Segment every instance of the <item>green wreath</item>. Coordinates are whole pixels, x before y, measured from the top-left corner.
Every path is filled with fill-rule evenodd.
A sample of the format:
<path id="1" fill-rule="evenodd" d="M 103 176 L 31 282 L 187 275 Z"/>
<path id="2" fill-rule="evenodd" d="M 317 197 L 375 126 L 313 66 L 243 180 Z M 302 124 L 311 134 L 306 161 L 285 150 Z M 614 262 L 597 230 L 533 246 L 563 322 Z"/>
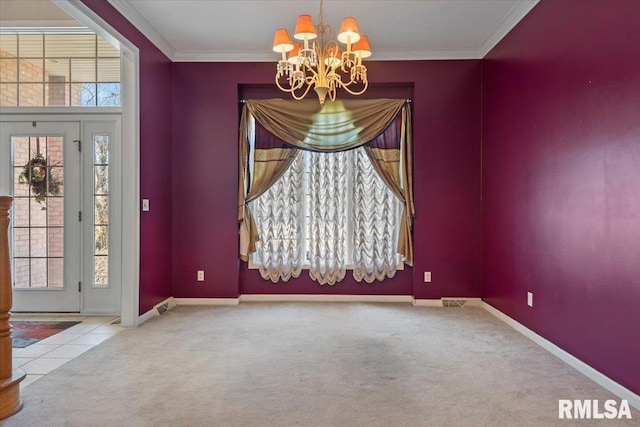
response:
<path id="1" fill-rule="evenodd" d="M 52 168 L 48 167 L 46 159 L 41 155 L 37 153 L 24 167 L 18 179 L 21 184 L 29 184 L 32 194 L 35 198 L 35 201 L 41 204 L 46 200 L 47 194 L 54 195 L 60 194 L 60 188 L 62 183 L 52 172 Z"/>

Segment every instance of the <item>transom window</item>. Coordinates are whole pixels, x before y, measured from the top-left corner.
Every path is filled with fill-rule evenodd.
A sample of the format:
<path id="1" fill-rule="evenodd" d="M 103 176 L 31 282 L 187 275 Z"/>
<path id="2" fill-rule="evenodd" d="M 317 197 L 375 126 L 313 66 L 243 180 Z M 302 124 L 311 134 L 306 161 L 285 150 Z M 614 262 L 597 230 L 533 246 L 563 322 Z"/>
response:
<path id="1" fill-rule="evenodd" d="M 0 106 L 120 106 L 120 51 L 95 34 L 86 29 L 81 32 L 49 32 L 22 29 L 14 31 L 4 30 L 0 33 Z"/>

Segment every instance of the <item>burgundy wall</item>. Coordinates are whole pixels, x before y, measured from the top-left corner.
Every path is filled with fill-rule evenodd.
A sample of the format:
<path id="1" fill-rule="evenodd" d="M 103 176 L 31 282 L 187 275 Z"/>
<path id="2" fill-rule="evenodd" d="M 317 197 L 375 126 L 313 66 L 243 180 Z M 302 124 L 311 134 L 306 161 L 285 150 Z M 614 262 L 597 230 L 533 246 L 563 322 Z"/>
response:
<path id="1" fill-rule="evenodd" d="M 543 1 L 483 60 L 483 297 L 487 302 L 636 393 L 640 393 L 640 309 L 640 77 L 640 1 Z M 534 292 L 534 308 L 526 306 L 526 291 Z"/>
<path id="2" fill-rule="evenodd" d="M 240 293 L 284 293 L 387 294 L 414 295 L 418 298 L 438 298 L 442 296 L 480 296 L 480 145 L 480 61 L 464 61 L 430 61 L 370 63 L 369 74 L 374 83 L 413 86 L 415 195 L 417 215 L 415 225 L 415 268 L 402 271 L 392 280 L 372 285 L 359 284 L 349 278 L 333 287 L 320 286 L 310 280 L 305 272 L 299 279 L 277 284 L 262 280 L 257 271 L 249 270 L 237 260 L 237 148 L 240 90 L 253 85 L 273 85 L 274 63 L 173 63 L 173 297 L 235 297 Z M 433 272 L 433 282 L 428 285 L 421 282 L 424 270 Z M 205 282 L 195 281 L 197 269 L 205 269 Z"/>
<path id="3" fill-rule="evenodd" d="M 151 210 L 140 214 L 140 274 L 139 309 L 141 314 L 149 310 L 157 303 L 171 296 L 171 219 L 172 215 L 171 196 L 171 149 L 172 139 L 171 95 L 172 91 L 171 61 L 105 0 L 83 0 L 84 3 L 131 42 L 137 46 L 140 53 L 140 198 L 149 198 Z"/>

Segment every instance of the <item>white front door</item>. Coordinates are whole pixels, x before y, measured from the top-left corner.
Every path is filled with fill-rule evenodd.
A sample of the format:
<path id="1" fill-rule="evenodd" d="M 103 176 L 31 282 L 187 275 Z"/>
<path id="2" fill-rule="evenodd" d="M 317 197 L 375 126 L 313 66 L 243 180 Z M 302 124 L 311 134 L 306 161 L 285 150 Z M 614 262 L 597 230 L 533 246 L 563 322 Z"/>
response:
<path id="1" fill-rule="evenodd" d="M 79 141 L 80 137 L 80 122 L 2 122 L 0 132 L 0 164 L 2 173 L 0 177 L 0 193 L 12 195 L 14 199 L 11 213 L 10 236 L 10 248 L 13 283 L 13 311 L 48 312 L 80 312 L 81 251 L 80 190 L 81 186 Z"/>
<path id="2" fill-rule="evenodd" d="M 13 283 L 13 312 L 72 312 L 118 314 L 120 310 L 120 265 L 121 239 L 119 234 L 120 210 L 117 201 L 120 196 L 119 135 L 119 118 L 107 117 L 101 120 L 68 121 L 0 122 L 0 193 L 14 196 L 10 228 L 10 248 Z"/>

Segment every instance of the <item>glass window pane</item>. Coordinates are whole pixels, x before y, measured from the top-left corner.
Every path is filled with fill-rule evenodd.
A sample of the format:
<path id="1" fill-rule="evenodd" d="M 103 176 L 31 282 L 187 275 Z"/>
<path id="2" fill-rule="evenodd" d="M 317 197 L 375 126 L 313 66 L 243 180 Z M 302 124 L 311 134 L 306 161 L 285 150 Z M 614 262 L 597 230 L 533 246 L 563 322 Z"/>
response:
<path id="1" fill-rule="evenodd" d="M 31 241 L 30 256 L 33 257 L 47 257 L 47 228 L 35 228 L 31 227 L 31 236 L 30 243 Z"/>
<path id="2" fill-rule="evenodd" d="M 30 151 L 29 143 L 30 141 L 28 137 L 16 136 L 12 137 L 13 149 L 13 157 L 14 161 L 13 165 L 16 167 L 24 167 L 28 163 L 29 159 L 29 149 Z"/>
<path id="3" fill-rule="evenodd" d="M 108 166 L 96 166 L 94 169 L 94 191 L 96 195 L 107 195 L 109 191 L 109 185 Z"/>
<path id="4" fill-rule="evenodd" d="M 31 287 L 43 288 L 47 288 L 47 258 L 42 258 L 34 259 L 30 259 Z"/>
<path id="5" fill-rule="evenodd" d="M 63 258 L 48 258 L 48 287 L 53 288 L 64 288 L 63 277 Z"/>
<path id="6" fill-rule="evenodd" d="M 64 257 L 64 235 L 62 227 L 55 227 L 53 228 L 47 228 L 48 236 L 48 257 Z"/>
<path id="7" fill-rule="evenodd" d="M 95 213 L 94 224 L 99 225 L 108 225 L 109 221 L 109 196 L 94 196 L 95 204 Z"/>
<path id="8" fill-rule="evenodd" d="M 71 102 L 73 106 L 97 106 L 97 91 L 95 83 L 83 83 L 81 84 L 72 84 L 72 96 Z"/>
<path id="9" fill-rule="evenodd" d="M 98 287 L 104 287 L 108 286 L 108 257 L 104 256 L 94 256 L 94 285 Z"/>
<path id="10" fill-rule="evenodd" d="M 64 217 L 63 219 L 64 211 L 64 199 L 61 197 L 47 197 L 47 216 L 48 226 L 52 227 L 63 226 L 64 222 Z"/>
<path id="11" fill-rule="evenodd" d="M 14 190 L 13 193 L 14 197 L 25 197 L 29 195 L 29 187 L 26 182 L 22 177 L 23 171 L 23 167 L 14 167 L 14 177 L 13 186 Z"/>
<path id="12" fill-rule="evenodd" d="M 95 59 L 71 59 L 71 81 L 76 82 L 96 82 L 96 64 Z"/>
<path id="13" fill-rule="evenodd" d="M 17 106 L 18 100 L 17 94 L 18 90 L 17 84 L 11 84 L 2 83 L 0 86 L 0 106 Z"/>
<path id="14" fill-rule="evenodd" d="M 13 257 L 29 257 L 30 251 L 29 247 L 30 245 L 30 237 L 29 228 L 14 228 L 13 239 Z"/>
<path id="15" fill-rule="evenodd" d="M 65 82 L 70 81 L 70 60 L 68 59 L 56 58 L 58 59 L 47 59 L 44 61 L 45 69 L 46 73 L 45 78 L 46 81 L 55 82 Z"/>
<path id="16" fill-rule="evenodd" d="M 60 57 L 96 57 L 96 36 L 93 34 L 45 34 L 45 57 L 49 58 Z"/>
<path id="17" fill-rule="evenodd" d="M 15 198 L 13 202 L 12 208 L 11 223 L 14 227 L 29 227 L 29 198 Z"/>
<path id="18" fill-rule="evenodd" d="M 19 106 L 43 106 L 44 102 L 44 84 L 38 84 L 24 83 L 19 85 Z"/>
<path id="19" fill-rule="evenodd" d="M 108 255 L 108 226 L 95 226 L 94 228 L 95 232 L 94 237 L 95 244 L 94 245 L 94 253 L 97 255 Z"/>
<path id="20" fill-rule="evenodd" d="M 17 59 L 0 59 L 0 81 L 5 82 L 17 82 L 18 72 L 18 63 Z"/>
<path id="21" fill-rule="evenodd" d="M 43 59 L 21 59 L 19 62 L 19 82 L 44 82 L 44 63 Z"/>
<path id="22" fill-rule="evenodd" d="M 94 164 L 109 164 L 109 135 L 94 135 Z"/>
<path id="23" fill-rule="evenodd" d="M 45 100 L 45 106 L 70 106 L 70 85 L 66 83 L 55 83 L 51 82 L 46 84 L 46 92 L 48 95 Z"/>
<path id="24" fill-rule="evenodd" d="M 97 101 L 99 106 L 117 106 L 121 105 L 120 94 L 120 83 L 98 83 L 97 87 L 98 89 L 98 99 Z"/>
<path id="25" fill-rule="evenodd" d="M 44 199 L 42 203 L 36 202 L 36 199 L 32 197 L 30 200 L 30 226 L 35 227 L 43 227 L 47 225 L 47 215 L 46 202 Z"/>
<path id="26" fill-rule="evenodd" d="M 98 82 L 120 82 L 120 58 L 116 58 L 112 59 L 97 59 L 97 72 Z"/>
<path id="27" fill-rule="evenodd" d="M 18 38 L 19 42 L 19 57 L 24 58 L 43 58 L 43 34 L 19 34 Z"/>
<path id="28" fill-rule="evenodd" d="M 53 167 L 58 166 L 62 166 L 63 154 L 63 137 L 57 136 L 59 137 L 47 137 L 47 162 L 48 166 Z"/>
<path id="29" fill-rule="evenodd" d="M 118 49 L 99 37 L 97 37 L 97 49 L 98 57 L 103 58 L 111 57 L 112 58 L 120 58 L 120 52 Z"/>
<path id="30" fill-rule="evenodd" d="M 0 57 L 17 57 L 17 34 L 0 34 Z"/>
<path id="31" fill-rule="evenodd" d="M 13 265 L 14 269 L 13 271 L 14 279 L 14 287 L 19 288 L 28 288 L 30 280 L 30 261 L 27 257 L 27 259 L 14 259 Z"/>

